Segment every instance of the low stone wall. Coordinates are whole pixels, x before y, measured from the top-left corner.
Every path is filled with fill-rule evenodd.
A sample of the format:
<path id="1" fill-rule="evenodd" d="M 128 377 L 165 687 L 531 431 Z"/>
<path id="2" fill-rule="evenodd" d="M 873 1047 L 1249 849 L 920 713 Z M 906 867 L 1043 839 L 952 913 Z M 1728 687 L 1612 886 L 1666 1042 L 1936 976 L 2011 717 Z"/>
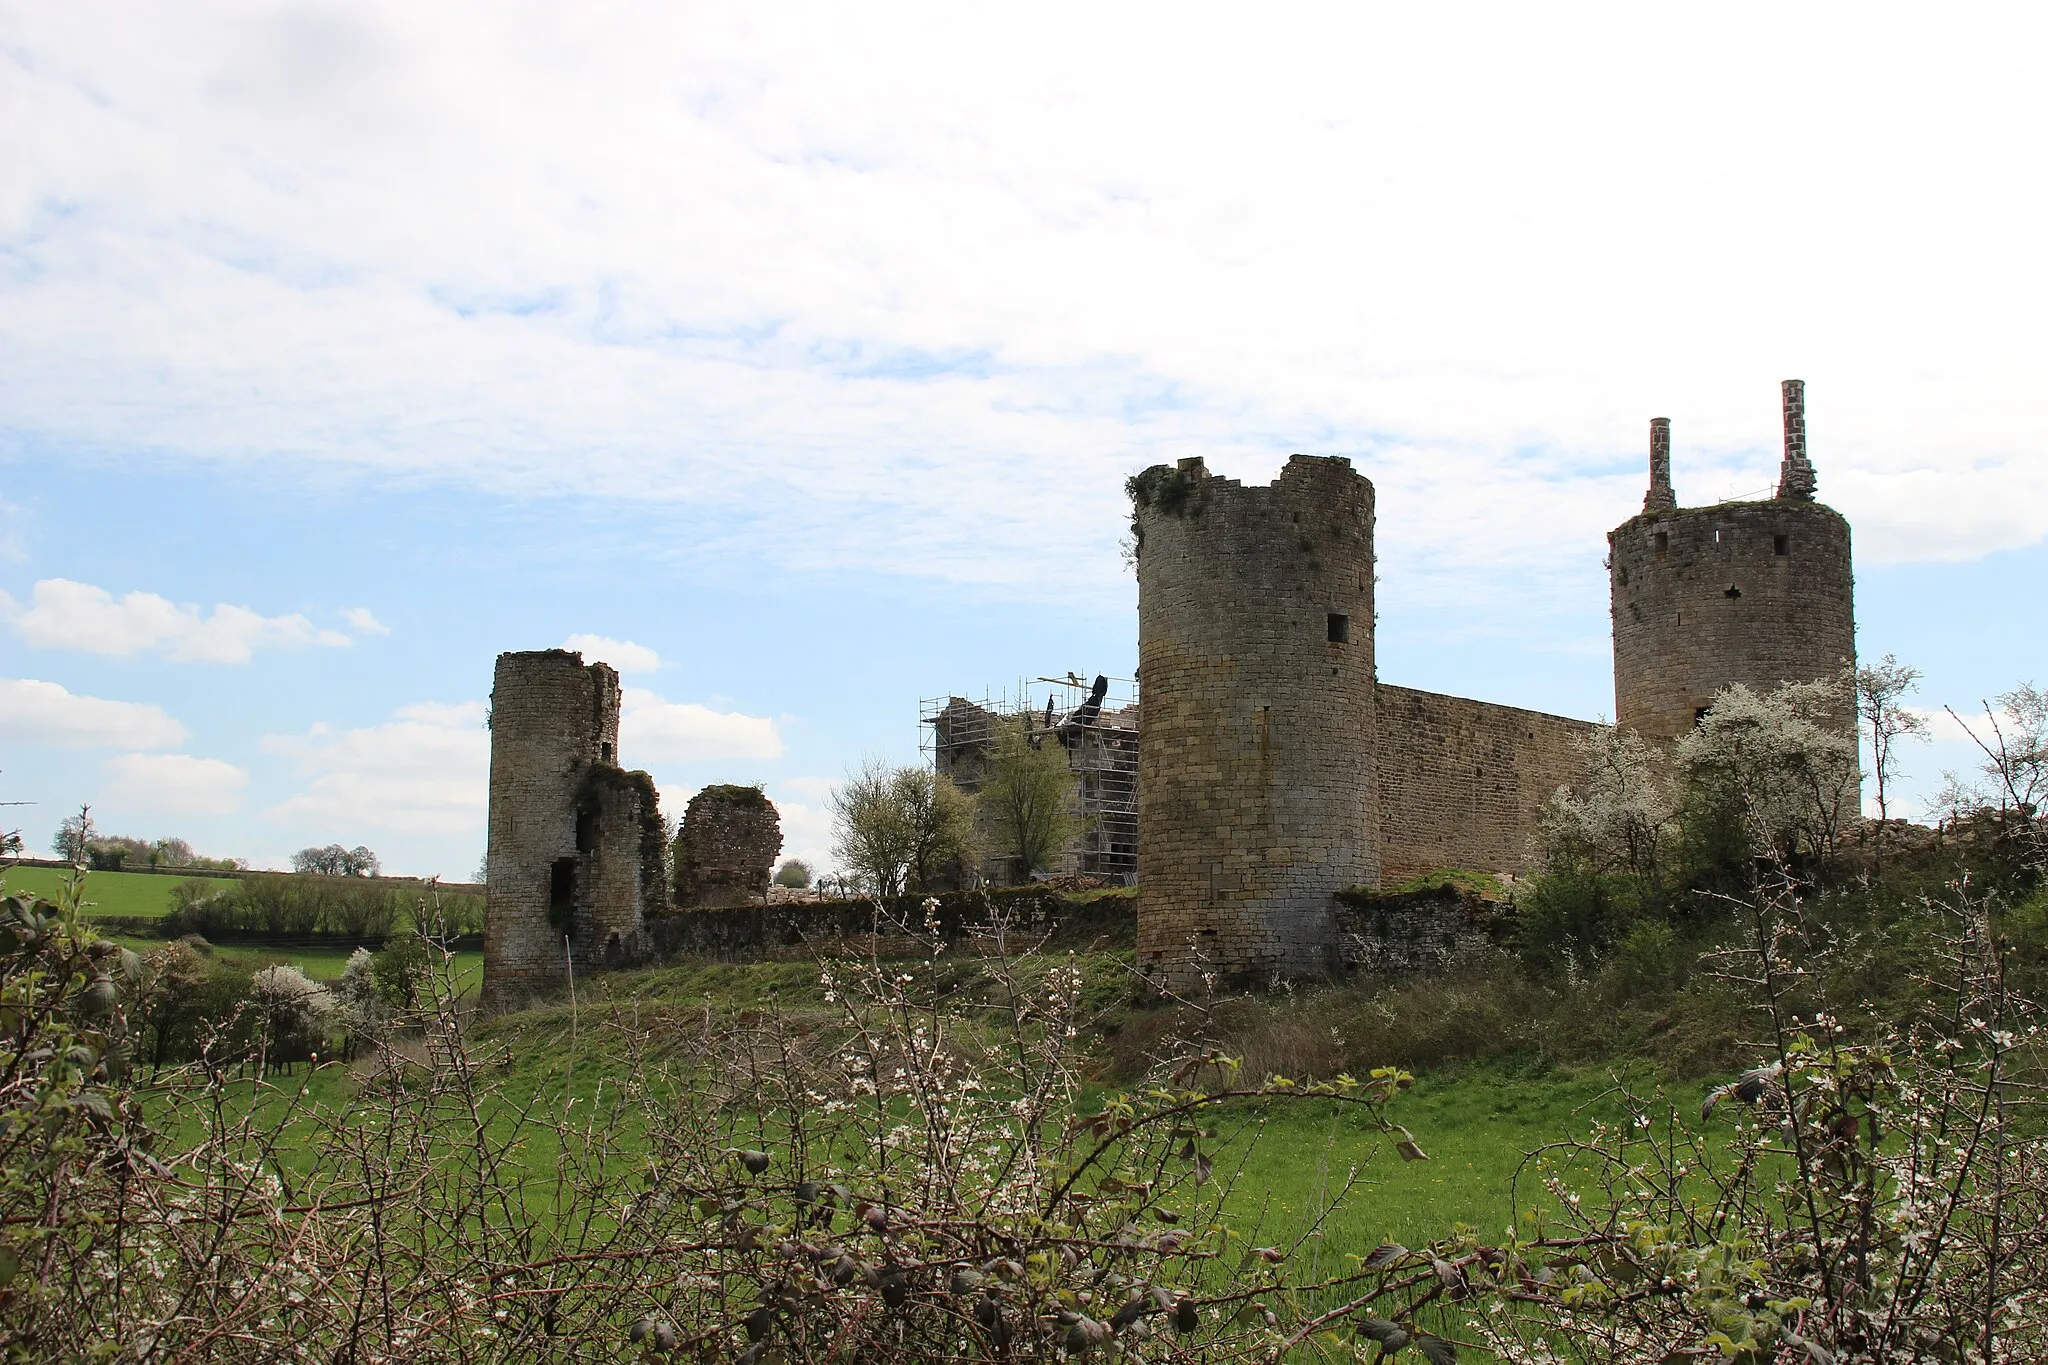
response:
<path id="1" fill-rule="evenodd" d="M 1509 924 L 1509 907 L 1448 883 L 1428 890 L 1391 895 L 1357 891 L 1338 894 L 1338 917 L 1341 953 L 1346 973 L 1380 975 L 1426 975 L 1441 971 L 1456 959 L 1482 953 L 1503 937 Z"/>
<path id="2" fill-rule="evenodd" d="M 923 896 L 905 896 L 881 905 L 865 899 L 672 911 L 648 918 L 647 929 L 659 956 L 693 956 L 732 961 L 836 955 L 910 956 L 925 952 L 927 912 Z M 1080 901 L 1038 886 L 986 891 L 942 894 L 932 915 L 938 935 L 948 944 L 979 950 L 991 946 L 996 927 L 1022 942 L 1053 938 L 1067 944 L 1100 941 L 1124 946 L 1136 941 L 1136 900 L 1119 894 Z"/>

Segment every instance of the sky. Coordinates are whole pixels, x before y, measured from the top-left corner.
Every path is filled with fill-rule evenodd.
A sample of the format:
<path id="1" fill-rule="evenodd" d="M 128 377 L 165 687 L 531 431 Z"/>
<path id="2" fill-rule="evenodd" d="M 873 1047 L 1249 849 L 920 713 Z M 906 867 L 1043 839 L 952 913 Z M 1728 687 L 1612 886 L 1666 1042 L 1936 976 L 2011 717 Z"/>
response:
<path id="1" fill-rule="evenodd" d="M 917 761 L 920 699 L 1014 688 L 1042 674 L 1132 673 L 1136 588 L 1122 551 L 1127 475 L 1190 454 L 1233 478 L 1269 480 L 1292 451 L 1349 456 L 1377 485 L 1383 679 L 1592 719 L 1612 713 L 1603 536 L 1641 506 L 1650 416 L 1672 418 L 1675 486 L 1688 505 L 1768 493 L 1779 461 L 1778 381 L 1803 377 L 1820 494 L 1854 525 L 1860 653 L 1919 666 L 1922 705 L 1973 715 L 1999 690 L 2048 678 L 2048 362 L 2048 180 L 2033 172 L 2048 94 L 2033 67 L 2048 21 L 2036 7 L 1744 6 L 1126 6 L 116 3 L 0 4 L 0 796 L 35 849 L 83 803 L 101 828 L 278 866 L 308 843 L 369 844 L 393 871 L 469 878 L 483 853 L 491 664 L 498 651 L 570 645 L 620 666 L 627 689 L 620 757 L 655 774 L 671 817 L 706 782 L 761 782 L 782 811 L 787 853 L 830 865 L 829 788 L 862 760 Z M 1903 756 L 1911 803 L 1972 757 L 1945 715 L 1937 740 Z"/>

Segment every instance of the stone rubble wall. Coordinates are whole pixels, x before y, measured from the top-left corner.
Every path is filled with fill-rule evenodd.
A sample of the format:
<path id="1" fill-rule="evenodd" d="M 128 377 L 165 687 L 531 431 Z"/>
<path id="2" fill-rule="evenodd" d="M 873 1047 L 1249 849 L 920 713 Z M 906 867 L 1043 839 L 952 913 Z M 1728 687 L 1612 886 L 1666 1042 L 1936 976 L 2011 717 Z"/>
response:
<path id="1" fill-rule="evenodd" d="M 1487 955 L 1505 935 L 1511 922 L 1509 906 L 1483 899 L 1454 885 L 1398 895 L 1340 894 L 1338 917 L 1342 958 L 1347 972 L 1355 976 L 1390 978 L 1438 974 L 1461 960 L 1469 961 Z"/>
<path id="2" fill-rule="evenodd" d="M 924 897 L 906 896 L 880 906 L 870 900 L 835 900 L 672 911 L 649 920 L 649 934 L 657 953 L 733 961 L 879 956 L 919 956 L 929 951 L 931 928 L 948 947 L 970 952 L 992 951 L 996 945 L 995 926 L 1000 923 L 1012 950 L 1053 938 L 1065 943 L 1106 941 L 1128 945 L 1135 931 L 1135 899 L 1116 894 L 1077 902 L 1049 888 L 1034 886 L 941 894 L 929 919 Z"/>
<path id="3" fill-rule="evenodd" d="M 686 908 L 756 903 L 766 899 L 776 859 L 783 845 L 778 813 L 772 802 L 756 787 L 720 785 L 701 788 L 688 803 L 676 843 L 675 905 Z"/>

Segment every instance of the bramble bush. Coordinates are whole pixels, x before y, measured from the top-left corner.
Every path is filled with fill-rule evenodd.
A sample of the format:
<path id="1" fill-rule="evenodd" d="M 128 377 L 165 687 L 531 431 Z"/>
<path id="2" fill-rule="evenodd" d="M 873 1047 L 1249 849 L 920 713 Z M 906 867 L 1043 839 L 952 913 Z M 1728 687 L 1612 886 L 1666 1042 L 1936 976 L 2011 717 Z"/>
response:
<path id="1" fill-rule="evenodd" d="M 132 1359 L 272 1359 L 281 1341 L 321 1358 L 364 1360 L 734 1359 L 744 1361 L 1117 1359 L 1219 1361 L 1275 1357 L 1308 1342 L 1403 1346 L 1448 1361 L 1453 1304 L 1486 1249 L 1382 1250 L 1366 1261 L 1304 1274 L 1295 1251 L 1314 1228 L 1276 1242 L 1237 1190 L 1248 1133 L 1266 1106 L 1305 1103 L 1348 1110 L 1407 1158 L 1423 1156 L 1389 1113 L 1409 1078 L 1393 1070 L 1317 1083 L 1236 1080 L 1237 1064 L 1215 1052 L 1186 1055 L 1133 1091 L 1092 1100 L 1082 1075 L 1080 974 L 1063 959 L 1011 950 L 1000 924 L 972 994 L 939 969 L 936 931 L 923 964 L 833 963 L 823 966 L 831 1016 L 645 1009 L 627 1000 L 569 1018 L 571 1080 L 557 1093 L 510 1089 L 501 1045 L 475 1032 L 444 953 L 428 973 L 420 1007 L 365 1043 L 359 1083 L 328 1105 L 259 1064 L 252 1081 L 211 1040 L 195 1062 L 140 1081 L 129 1072 L 128 991 L 141 969 L 78 921 L 75 889 L 58 908 L 8 901 L 18 932 L 5 941 L 7 1174 L 0 1192 L 9 1268 L 0 1287 L 0 1349 L 20 1358 L 74 1359 L 110 1342 Z M 582 1086 L 572 1079 L 578 1039 L 598 1037 L 611 1066 Z M 256 1036 L 258 1051 L 298 1044 L 274 1021 Z"/>

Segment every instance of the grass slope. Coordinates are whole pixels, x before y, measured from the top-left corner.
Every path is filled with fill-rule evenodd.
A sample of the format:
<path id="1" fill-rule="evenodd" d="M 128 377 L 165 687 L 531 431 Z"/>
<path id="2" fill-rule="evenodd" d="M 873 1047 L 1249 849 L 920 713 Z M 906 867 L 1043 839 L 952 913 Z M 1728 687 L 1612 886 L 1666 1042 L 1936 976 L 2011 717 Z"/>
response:
<path id="1" fill-rule="evenodd" d="M 140 873 L 97 871 L 89 874 L 85 883 L 89 915 L 159 918 L 171 911 L 171 892 L 186 877 Z M 16 867 L 5 871 L 4 886 L 9 892 L 26 892 L 54 901 L 68 873 L 60 868 Z"/>

